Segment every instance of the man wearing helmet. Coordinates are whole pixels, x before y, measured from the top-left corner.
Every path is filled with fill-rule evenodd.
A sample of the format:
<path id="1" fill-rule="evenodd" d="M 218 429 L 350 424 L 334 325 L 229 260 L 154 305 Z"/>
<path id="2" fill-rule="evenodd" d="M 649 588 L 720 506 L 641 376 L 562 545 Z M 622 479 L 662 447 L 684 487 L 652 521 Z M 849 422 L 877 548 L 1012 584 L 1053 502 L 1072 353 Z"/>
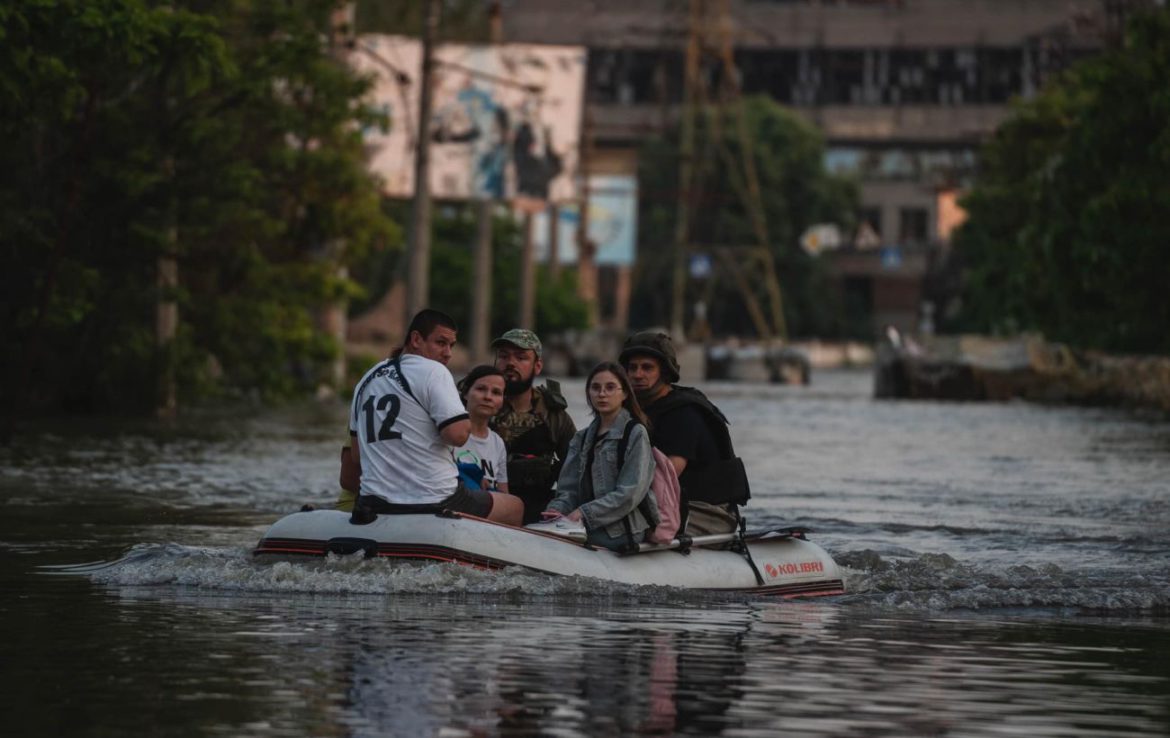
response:
<path id="1" fill-rule="evenodd" d="M 537 522 L 549 502 L 570 442 L 576 430 L 557 382 L 548 379 L 541 387 L 534 387 L 533 382 L 542 370 L 542 344 L 536 334 L 529 330 L 516 328 L 507 331 L 490 344 L 495 351 L 495 367 L 505 374 L 505 403 L 492 422 L 492 427 L 504 441 L 508 455 L 509 492 L 524 501 L 524 524 Z"/>
<path id="2" fill-rule="evenodd" d="M 670 459 L 679 475 L 687 534 L 692 536 L 733 531 L 739 522 L 738 506 L 746 503 L 750 493 L 743 464 L 735 455 L 724 414 L 699 390 L 678 385 L 680 374 L 676 353 L 669 335 L 656 331 L 642 331 L 629 337 L 623 346 L 619 361 L 625 367 L 640 404 L 651 422 L 651 442 Z"/>

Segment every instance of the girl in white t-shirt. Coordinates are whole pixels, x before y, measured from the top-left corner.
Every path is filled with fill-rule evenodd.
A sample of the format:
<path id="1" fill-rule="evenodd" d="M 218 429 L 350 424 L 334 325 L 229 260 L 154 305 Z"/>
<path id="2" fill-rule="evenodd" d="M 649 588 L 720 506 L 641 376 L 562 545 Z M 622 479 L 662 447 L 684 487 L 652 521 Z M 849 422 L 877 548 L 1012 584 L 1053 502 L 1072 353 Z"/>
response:
<path id="1" fill-rule="evenodd" d="M 488 427 L 489 420 L 501 409 L 504 399 L 505 379 L 501 371 L 490 365 L 480 365 L 471 370 L 458 386 L 460 394 L 467 408 L 471 426 L 471 430 L 466 444 L 454 451 L 455 460 L 458 466 L 461 480 L 468 489 L 480 489 L 490 492 L 508 493 L 507 460 L 506 448 L 500 436 Z"/>

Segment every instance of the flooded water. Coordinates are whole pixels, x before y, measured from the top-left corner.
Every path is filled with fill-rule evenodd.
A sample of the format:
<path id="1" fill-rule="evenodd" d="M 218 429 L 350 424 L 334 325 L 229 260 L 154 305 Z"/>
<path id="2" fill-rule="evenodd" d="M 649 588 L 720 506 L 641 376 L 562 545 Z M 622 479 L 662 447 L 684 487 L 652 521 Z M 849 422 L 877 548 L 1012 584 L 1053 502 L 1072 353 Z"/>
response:
<path id="1" fill-rule="evenodd" d="M 306 503 L 331 502 L 346 408 L 339 405 L 201 414 L 171 427 L 150 423 L 63 421 L 30 427 L 0 453 L 0 624 L 0 703 L 4 735 L 315 736 L 541 735 L 916 736 L 1167 736 L 1170 725 L 1170 422 L 1114 410 L 872 401 L 868 373 L 816 374 L 811 388 L 717 384 L 704 388 L 733 420 L 733 437 L 753 480 L 750 528 L 799 524 L 845 568 L 847 595 L 803 601 L 630 587 L 509 570 L 493 573 L 447 564 L 399 564 L 342 557 L 307 564 L 255 563 L 249 552 L 273 519 Z M 581 381 L 567 382 L 575 418 L 586 420 Z"/>

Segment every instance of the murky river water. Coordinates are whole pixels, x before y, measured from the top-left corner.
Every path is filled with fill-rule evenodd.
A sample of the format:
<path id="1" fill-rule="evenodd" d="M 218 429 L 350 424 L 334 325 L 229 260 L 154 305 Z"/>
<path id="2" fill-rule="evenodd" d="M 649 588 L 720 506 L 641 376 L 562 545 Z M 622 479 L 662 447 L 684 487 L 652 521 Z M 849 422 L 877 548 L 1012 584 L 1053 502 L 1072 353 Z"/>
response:
<path id="1" fill-rule="evenodd" d="M 715 385 L 708 392 L 734 421 L 733 436 L 752 476 L 751 528 L 799 523 L 846 568 L 847 596 L 802 602 L 630 588 L 521 572 L 488 573 L 457 566 L 334 559 L 310 565 L 257 565 L 248 553 L 270 521 L 306 502 L 331 501 L 345 409 L 334 405 L 254 413 L 202 414 L 169 428 L 150 423 L 89 424 L 73 420 L 30 427 L 0 453 L 0 624 L 0 728 L 4 735 L 352 736 L 500 735 L 1167 736 L 1170 728 L 1170 422 L 1112 410 L 872 401 L 866 373 L 816 374 L 812 388 Z M 575 417 L 586 419 L 579 379 L 568 384 Z"/>

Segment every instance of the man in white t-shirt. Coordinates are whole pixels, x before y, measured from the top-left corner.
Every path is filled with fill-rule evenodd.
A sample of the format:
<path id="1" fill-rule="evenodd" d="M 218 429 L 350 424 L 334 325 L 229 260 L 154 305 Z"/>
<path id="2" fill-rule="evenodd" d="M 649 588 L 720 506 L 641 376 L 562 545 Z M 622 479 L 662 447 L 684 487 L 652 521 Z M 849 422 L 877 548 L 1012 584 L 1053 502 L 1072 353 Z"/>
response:
<path id="1" fill-rule="evenodd" d="M 403 348 L 394 356 L 373 366 L 357 384 L 352 402 L 349 425 L 354 455 L 361 468 L 360 491 L 351 520 L 358 524 L 372 521 L 377 513 L 405 513 L 447 509 L 514 525 L 519 525 L 523 511 L 520 501 L 479 490 L 471 491 L 460 483 L 451 448 L 466 444 L 471 424 L 446 364 L 456 339 L 456 325 L 449 315 L 425 308 L 412 319 Z"/>

